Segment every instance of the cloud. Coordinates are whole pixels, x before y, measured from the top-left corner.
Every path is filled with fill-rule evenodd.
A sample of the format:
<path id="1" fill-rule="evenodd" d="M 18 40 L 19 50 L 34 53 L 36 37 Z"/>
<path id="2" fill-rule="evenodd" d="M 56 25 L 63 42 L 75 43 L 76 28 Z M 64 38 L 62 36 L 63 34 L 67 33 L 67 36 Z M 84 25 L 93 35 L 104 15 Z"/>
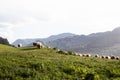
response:
<path id="1" fill-rule="evenodd" d="M 12 41 L 13 37 L 13 33 L 12 29 L 14 26 L 13 25 L 9 23 L 4 23 L 6 22 L 2 23 L 4 22 L 0 22 L 0 37 L 6 38 L 9 39 L 10 43 Z"/>
<path id="2" fill-rule="evenodd" d="M 21 35 L 20 35 L 16 37 L 16 34 L 23 33 L 25 33 L 23 31 L 24 31 L 28 32 L 26 30 L 29 29 L 29 28 L 32 24 L 35 28 L 34 24 L 45 23 L 49 20 L 45 18 L 41 18 L 39 15 L 38 17 L 33 15 L 30 15 L 18 17 L 17 16 L 9 15 L 4 14 L 3 17 L 1 14 L 0 17 L 0 36 L 8 39 L 10 42 L 11 43 L 16 39 L 19 37 L 19 39 Z M 22 29 L 25 28 L 25 30 L 22 31 L 20 31 Z M 17 31 L 14 31 L 15 30 Z"/>
<path id="3" fill-rule="evenodd" d="M 44 12 L 33 12 L 23 8 L 17 10 L 17 8 L 13 8 L 9 7 L 11 8 L 0 7 L 0 36 L 1 36 L 8 39 L 11 43 L 12 42 L 16 39 L 20 37 L 22 35 L 17 35 L 16 37 L 16 34 L 23 33 L 25 33 L 20 31 L 22 29 L 20 28 L 24 28 L 28 29 L 30 25 L 31 25 L 35 26 L 32 24 L 44 23 L 48 22 L 50 18 L 49 17 L 46 13 L 45 15 Z M 4 9 L 1 9 L 2 8 Z"/>
<path id="4" fill-rule="evenodd" d="M 14 39 L 26 37 L 33 37 L 37 37 L 37 36 L 34 35 L 39 35 L 38 37 L 44 37 L 43 35 L 50 35 L 53 33 L 57 34 L 61 32 L 73 32 L 79 34 L 83 34 L 88 33 L 86 34 L 93 32 L 104 31 L 109 29 L 120 25 L 119 21 L 120 21 L 119 1 L 115 1 L 103 0 L 99 1 L 91 0 L 92 1 L 86 0 L 88 1 L 80 0 L 59 0 L 61 1 L 55 0 L 19 0 L 21 1 L 15 0 L 0 0 L 0 36 L 3 36 L 9 38 L 10 41 L 12 41 L 14 37 Z"/>
<path id="5" fill-rule="evenodd" d="M 0 37 L 7 38 L 10 43 L 14 40 L 13 37 L 14 39 L 13 35 L 13 31 L 9 30 L 4 30 L 6 31 L 0 31 Z"/>
<path id="6" fill-rule="evenodd" d="M 0 22 L 0 28 L 12 28 L 14 26 L 12 24 L 3 22 Z"/>

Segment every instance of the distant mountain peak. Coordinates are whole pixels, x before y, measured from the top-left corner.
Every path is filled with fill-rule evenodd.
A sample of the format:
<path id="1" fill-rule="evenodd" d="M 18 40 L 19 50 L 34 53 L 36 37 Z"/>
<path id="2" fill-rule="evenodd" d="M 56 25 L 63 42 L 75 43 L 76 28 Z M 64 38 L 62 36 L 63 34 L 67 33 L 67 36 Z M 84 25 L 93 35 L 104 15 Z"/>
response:
<path id="1" fill-rule="evenodd" d="M 16 46 L 17 46 L 18 42 L 19 43 L 25 44 L 22 46 L 26 46 L 31 45 L 32 42 L 40 40 L 38 41 L 41 41 L 45 43 L 51 41 L 52 41 L 63 38 L 77 36 L 75 34 L 69 33 L 60 33 L 62 34 L 53 35 L 47 38 L 42 38 L 28 39 L 18 39 L 14 42 L 12 44 Z"/>
<path id="2" fill-rule="evenodd" d="M 116 27 L 118 28 L 113 29 L 113 32 L 118 32 L 119 31 L 120 33 L 120 27 Z"/>
<path id="3" fill-rule="evenodd" d="M 75 34 L 69 33 L 60 33 L 62 34 L 53 35 L 47 38 L 48 41 L 51 41 L 59 39 L 68 37 L 72 37 L 76 35 Z"/>
<path id="4" fill-rule="evenodd" d="M 59 34 L 50 36 L 51 37 L 60 36 L 64 36 L 62 35 L 67 36 L 74 36 L 76 34 L 70 33 L 63 33 Z"/>

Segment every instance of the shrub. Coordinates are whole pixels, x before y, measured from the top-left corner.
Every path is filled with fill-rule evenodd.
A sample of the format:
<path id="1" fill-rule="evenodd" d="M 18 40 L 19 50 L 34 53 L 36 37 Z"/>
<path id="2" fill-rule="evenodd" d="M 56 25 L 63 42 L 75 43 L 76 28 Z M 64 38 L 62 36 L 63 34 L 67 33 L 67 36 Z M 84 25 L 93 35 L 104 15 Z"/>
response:
<path id="1" fill-rule="evenodd" d="M 69 56 L 70 55 L 71 55 L 75 54 L 71 51 L 68 51 Z"/>
<path id="2" fill-rule="evenodd" d="M 60 54 L 65 54 L 65 52 L 61 50 L 56 52 Z"/>
<path id="3" fill-rule="evenodd" d="M 57 50 L 57 47 L 54 47 L 53 50 Z"/>

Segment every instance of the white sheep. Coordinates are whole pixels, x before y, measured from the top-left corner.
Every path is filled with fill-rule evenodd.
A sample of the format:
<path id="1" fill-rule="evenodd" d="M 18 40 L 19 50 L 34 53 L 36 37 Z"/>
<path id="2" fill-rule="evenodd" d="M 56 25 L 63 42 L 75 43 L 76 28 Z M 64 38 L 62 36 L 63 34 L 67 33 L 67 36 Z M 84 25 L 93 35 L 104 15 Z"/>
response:
<path id="1" fill-rule="evenodd" d="M 40 42 L 33 42 L 33 46 L 36 46 L 40 49 L 46 47 Z"/>
<path id="2" fill-rule="evenodd" d="M 104 59 L 106 57 L 102 55 L 101 58 Z"/>
<path id="3" fill-rule="evenodd" d="M 111 59 L 116 59 L 116 57 L 115 56 L 111 56 Z"/>
<path id="4" fill-rule="evenodd" d="M 86 54 L 86 57 L 91 57 L 91 54 Z"/>
<path id="5" fill-rule="evenodd" d="M 100 57 L 97 53 L 95 56 L 95 57 L 99 58 Z"/>
<path id="6" fill-rule="evenodd" d="M 18 47 L 22 47 L 22 44 L 20 43 L 19 42 Z"/>
<path id="7" fill-rule="evenodd" d="M 119 57 L 117 55 L 116 60 L 119 60 Z"/>
<path id="8" fill-rule="evenodd" d="M 43 43 L 37 42 L 37 47 L 40 49 L 44 47 L 42 44 Z"/>
<path id="9" fill-rule="evenodd" d="M 111 57 L 109 56 L 104 57 L 107 59 L 111 59 Z"/>
<path id="10" fill-rule="evenodd" d="M 37 42 L 33 42 L 33 46 L 37 46 Z"/>
<path id="11" fill-rule="evenodd" d="M 82 56 L 82 54 L 77 54 L 80 56 Z"/>

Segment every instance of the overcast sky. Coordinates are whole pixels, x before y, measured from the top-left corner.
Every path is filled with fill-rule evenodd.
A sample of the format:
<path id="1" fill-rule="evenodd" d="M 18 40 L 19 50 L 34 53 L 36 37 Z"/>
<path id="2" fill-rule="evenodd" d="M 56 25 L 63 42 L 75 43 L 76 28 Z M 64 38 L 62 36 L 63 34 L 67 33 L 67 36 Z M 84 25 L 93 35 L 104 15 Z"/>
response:
<path id="1" fill-rule="evenodd" d="M 5 37 L 3 38 L 8 38 L 9 41 L 12 42 L 19 38 L 44 38 L 54 34 L 56 34 L 68 32 L 78 34 L 87 34 L 85 35 L 92 33 L 108 31 L 120 26 L 120 0 L 0 0 L 0 36 Z"/>

